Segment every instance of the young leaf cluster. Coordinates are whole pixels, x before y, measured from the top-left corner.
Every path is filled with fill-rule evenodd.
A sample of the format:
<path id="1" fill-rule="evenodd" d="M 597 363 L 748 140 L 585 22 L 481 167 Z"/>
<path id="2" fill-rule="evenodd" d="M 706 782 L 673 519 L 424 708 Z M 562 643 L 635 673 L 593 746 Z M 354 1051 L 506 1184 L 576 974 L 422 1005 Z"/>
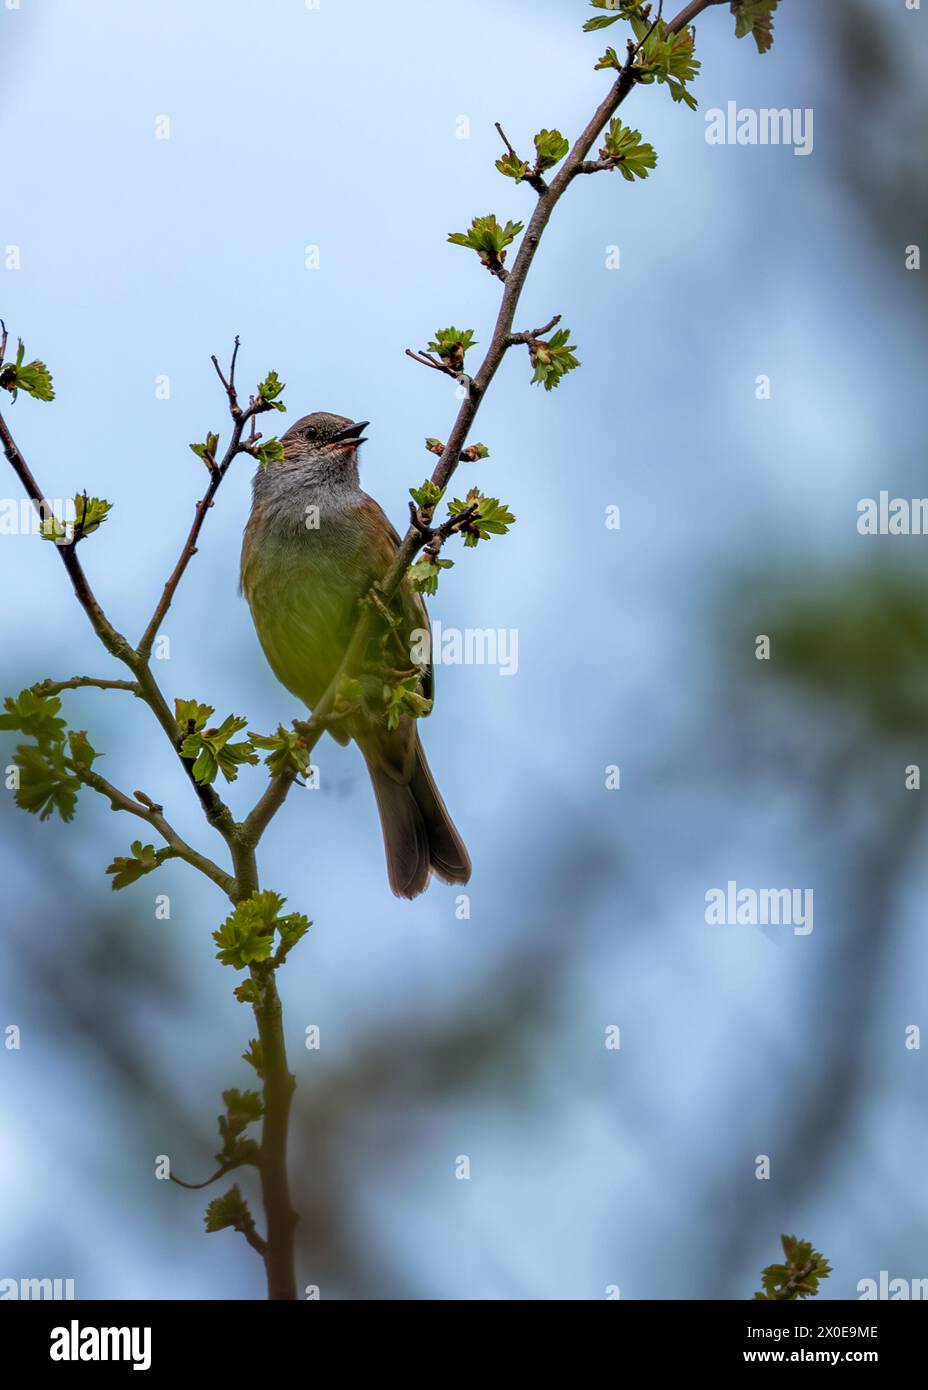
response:
<path id="1" fill-rule="evenodd" d="M 40 534 L 42 538 L 58 544 L 76 542 L 97 530 L 106 518 L 113 505 L 106 500 L 82 494 L 74 495 L 73 502 L 75 517 L 70 534 L 68 526 L 54 515 L 43 518 L 40 527 Z"/>
<path id="2" fill-rule="evenodd" d="M 167 847 L 156 849 L 151 845 L 143 845 L 139 839 L 131 843 L 131 856 L 116 856 L 111 864 L 106 868 L 106 873 L 113 875 L 112 888 L 117 891 L 130 885 L 159 867 L 167 859 L 174 857 L 174 851 Z"/>
<path id="3" fill-rule="evenodd" d="M 67 731 L 65 721 L 59 717 L 62 702 L 55 696 L 43 696 L 28 688 L 15 697 L 7 697 L 4 702 L 5 713 L 0 718 L 0 730 L 15 730 L 34 741 L 16 747 L 15 757 L 18 776 L 15 799 L 18 806 L 46 822 L 55 812 L 66 822 L 73 818 L 81 782 L 79 773 L 90 769 L 97 755 L 83 731 Z"/>
<path id="4" fill-rule="evenodd" d="M 818 1292 L 820 1280 L 829 1276 L 832 1271 L 829 1262 L 809 1243 L 784 1234 L 781 1239 L 786 1262 L 768 1266 L 762 1272 L 762 1290 L 754 1294 L 755 1300 L 773 1301 L 791 1301 L 815 1296 Z"/>
<path id="5" fill-rule="evenodd" d="M 576 355 L 576 347 L 569 343 L 570 329 L 557 330 L 548 340 L 535 340 L 529 344 L 530 359 L 535 370 L 532 380 L 533 384 L 542 384 L 547 392 L 558 386 L 563 376 L 580 365 Z"/>
<path id="6" fill-rule="evenodd" d="M 395 730 L 404 716 L 415 718 L 427 716 L 432 710 L 432 701 L 423 695 L 421 689 L 421 678 L 418 672 L 401 679 L 394 684 L 385 684 L 383 688 L 383 698 L 387 728 L 391 731 Z"/>
<path id="7" fill-rule="evenodd" d="M 495 273 L 502 269 L 507 255 L 506 249 L 523 229 L 523 223 L 508 221 L 502 226 L 493 213 L 483 217 L 475 217 L 468 232 L 448 234 L 448 242 L 472 249 L 478 253 L 482 264 Z"/>
<path id="8" fill-rule="evenodd" d="M 650 170 L 656 167 L 658 155 L 650 144 L 643 141 L 640 132 L 625 126 L 619 118 L 615 117 L 611 121 L 604 138 L 604 143 L 600 151 L 600 157 L 618 170 L 627 181 L 633 182 L 635 178 L 646 179 Z"/>
<path id="9" fill-rule="evenodd" d="M 51 374 L 43 361 L 35 360 L 28 363 L 24 362 L 25 352 L 23 341 L 19 338 L 17 354 L 15 360 L 0 363 L 0 387 L 10 392 L 14 402 L 17 398 L 20 390 L 38 400 L 49 402 L 55 398 Z"/>
<path id="10" fill-rule="evenodd" d="M 201 784 L 211 784 L 220 771 L 227 782 L 235 781 L 241 764 L 256 764 L 259 759 L 250 741 L 231 742 L 232 738 L 247 726 L 247 719 L 230 715 L 217 727 L 205 727 L 215 708 L 194 701 L 177 699 L 175 703 L 176 719 L 184 735 L 180 750 L 181 756 L 193 761 L 193 774 L 195 781 Z"/>
<path id="11" fill-rule="evenodd" d="M 469 348 L 476 345 L 473 330 L 459 330 L 454 327 L 437 330 L 434 340 L 429 341 L 428 347 L 457 372 L 462 371 L 464 366 L 464 355 Z"/>
<path id="12" fill-rule="evenodd" d="M 466 547 L 474 547 L 482 540 L 487 540 L 493 536 L 505 534 L 515 521 L 515 517 L 499 499 L 485 496 L 478 488 L 472 488 L 468 492 L 465 500 L 455 499 L 449 503 L 449 515 L 458 516 L 476 504 L 476 511 L 461 527 Z"/>
<path id="13" fill-rule="evenodd" d="M 217 959 L 237 970 L 267 963 L 274 968 L 281 964 L 289 952 L 309 929 L 311 923 L 302 913 L 281 914 L 286 898 L 272 891 L 259 891 L 238 905 L 212 936 L 218 948 Z M 237 997 L 251 1001 L 253 997 L 251 990 L 243 994 L 236 991 Z"/>
<path id="14" fill-rule="evenodd" d="M 508 150 L 496 163 L 496 167 L 500 173 L 519 182 L 523 180 L 538 179 L 543 173 L 559 164 L 570 150 L 569 142 L 557 129 L 543 129 L 534 136 L 535 159 L 532 165 L 521 159 L 513 150 Z"/>

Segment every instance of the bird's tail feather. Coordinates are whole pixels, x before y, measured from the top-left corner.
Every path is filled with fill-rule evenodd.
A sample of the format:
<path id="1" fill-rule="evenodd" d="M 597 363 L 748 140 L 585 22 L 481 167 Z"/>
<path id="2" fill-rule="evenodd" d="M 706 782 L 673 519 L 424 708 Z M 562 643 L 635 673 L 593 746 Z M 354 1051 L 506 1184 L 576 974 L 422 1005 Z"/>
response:
<path id="1" fill-rule="evenodd" d="M 467 851 L 444 805 L 417 738 L 416 754 L 412 777 L 408 784 L 401 783 L 383 767 L 375 751 L 362 748 L 374 788 L 383 834 L 390 885 L 396 896 L 410 899 L 419 895 L 427 886 L 432 870 L 447 883 L 466 883 L 470 877 L 471 865 Z"/>
<path id="2" fill-rule="evenodd" d="M 446 808 L 433 778 L 420 742 L 417 738 L 415 766 L 410 786 L 427 830 L 431 866 L 439 877 L 447 883 L 467 884 L 471 874 L 471 862 L 466 848 Z"/>

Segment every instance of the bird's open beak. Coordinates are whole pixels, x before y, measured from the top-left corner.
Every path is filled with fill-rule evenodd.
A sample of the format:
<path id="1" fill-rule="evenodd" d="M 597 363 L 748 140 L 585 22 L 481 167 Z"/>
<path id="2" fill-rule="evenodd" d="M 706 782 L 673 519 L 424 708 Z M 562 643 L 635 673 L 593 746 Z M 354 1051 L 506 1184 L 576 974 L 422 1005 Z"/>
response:
<path id="1" fill-rule="evenodd" d="M 345 426 L 332 437 L 331 443 L 339 447 L 348 447 L 355 448 L 364 443 L 363 432 L 370 422 L 366 421 L 360 421 Z"/>

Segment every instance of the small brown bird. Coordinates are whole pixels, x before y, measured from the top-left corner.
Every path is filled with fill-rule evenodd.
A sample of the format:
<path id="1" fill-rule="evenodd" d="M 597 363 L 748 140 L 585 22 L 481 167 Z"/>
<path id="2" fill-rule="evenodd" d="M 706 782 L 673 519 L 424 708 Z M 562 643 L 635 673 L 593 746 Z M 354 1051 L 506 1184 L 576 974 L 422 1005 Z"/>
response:
<path id="1" fill-rule="evenodd" d="M 336 674 L 359 616 L 358 600 L 385 574 L 401 541 L 380 506 L 360 488 L 357 453 L 366 423 L 326 413 L 314 413 L 299 420 L 281 437 L 284 457 L 257 471 L 253 481 L 253 502 L 242 549 L 241 582 L 263 650 L 273 671 L 286 688 L 313 709 Z M 433 871 L 446 882 L 466 884 L 472 871 L 468 853 L 447 811 L 428 767 L 414 718 L 403 713 L 396 728 L 388 729 L 383 702 L 384 676 L 376 673 L 361 677 L 362 701 L 355 715 L 330 730 L 339 743 L 355 740 L 365 757 L 381 819 L 390 885 L 396 895 L 412 899 L 424 890 Z M 418 633 L 429 633 L 428 617 L 422 597 L 404 579 L 390 606 L 407 654 Z M 433 675 L 430 660 L 422 675 L 422 693 L 431 700 Z M 380 641 L 373 642 L 367 656 L 385 660 Z"/>

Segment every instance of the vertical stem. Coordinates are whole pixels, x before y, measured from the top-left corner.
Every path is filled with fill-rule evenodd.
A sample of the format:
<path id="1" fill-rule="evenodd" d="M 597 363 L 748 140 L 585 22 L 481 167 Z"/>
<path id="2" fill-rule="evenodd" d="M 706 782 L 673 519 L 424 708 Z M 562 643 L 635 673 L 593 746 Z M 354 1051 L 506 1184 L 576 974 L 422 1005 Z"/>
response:
<path id="1" fill-rule="evenodd" d="M 265 1260 L 269 1300 L 294 1300 L 296 1296 L 294 1232 L 298 1218 L 291 1203 L 287 1165 L 287 1146 L 291 1101 L 296 1082 L 288 1068 L 282 1017 L 282 1008 L 273 971 L 269 971 L 262 983 L 260 1001 L 254 1008 L 264 1061 L 263 1095 L 264 1103 L 260 1175 L 267 1228 Z"/>
<path id="2" fill-rule="evenodd" d="M 264 1108 L 259 1169 L 266 1224 L 266 1250 L 264 1255 L 269 1300 L 296 1300 L 294 1232 L 298 1217 L 292 1206 L 287 1165 L 289 1121 L 295 1078 L 289 1071 L 283 1026 L 282 1007 L 273 968 L 256 964 L 251 971 L 256 993 L 254 1011 L 263 1058 L 263 1096 Z M 254 848 L 233 839 L 232 850 L 237 883 L 237 901 L 244 901 L 258 891 L 259 881 Z"/>

